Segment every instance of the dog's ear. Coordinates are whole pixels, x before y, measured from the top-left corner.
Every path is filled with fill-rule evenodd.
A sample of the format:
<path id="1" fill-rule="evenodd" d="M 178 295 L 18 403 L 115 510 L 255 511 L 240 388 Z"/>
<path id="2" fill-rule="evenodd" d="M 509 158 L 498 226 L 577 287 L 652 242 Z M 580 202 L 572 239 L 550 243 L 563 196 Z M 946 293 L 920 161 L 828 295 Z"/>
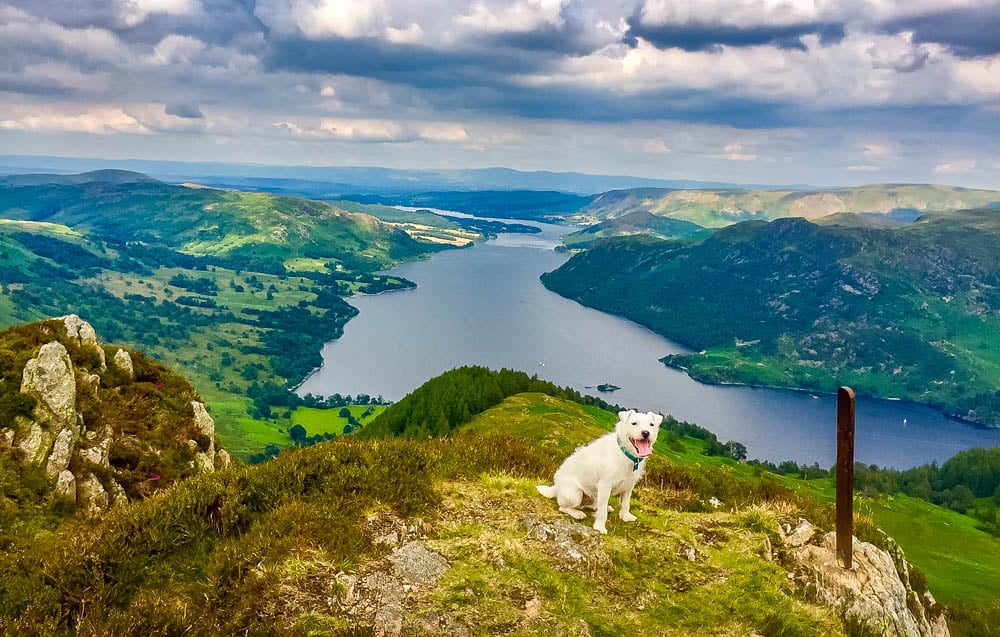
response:
<path id="1" fill-rule="evenodd" d="M 631 409 L 624 411 L 620 411 L 618 414 L 620 421 L 624 423 L 629 421 L 629 420 L 636 412 Z"/>
<path id="2" fill-rule="evenodd" d="M 662 424 L 664 418 L 663 415 L 654 413 L 652 412 L 648 412 L 648 415 L 651 417 L 652 423 L 658 427 Z"/>

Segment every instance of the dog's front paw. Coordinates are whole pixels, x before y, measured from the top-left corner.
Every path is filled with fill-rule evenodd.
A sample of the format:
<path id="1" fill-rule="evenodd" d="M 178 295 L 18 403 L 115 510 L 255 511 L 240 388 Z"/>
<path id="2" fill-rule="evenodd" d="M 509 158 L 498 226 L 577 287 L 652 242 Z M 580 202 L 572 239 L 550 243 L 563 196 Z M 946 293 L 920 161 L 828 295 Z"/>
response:
<path id="1" fill-rule="evenodd" d="M 622 511 L 620 514 L 620 519 L 624 522 L 632 522 L 637 520 L 637 517 L 633 514 Z"/>
<path id="2" fill-rule="evenodd" d="M 593 527 L 595 530 L 602 534 L 607 534 L 607 530 L 604 524 L 595 523 Z"/>

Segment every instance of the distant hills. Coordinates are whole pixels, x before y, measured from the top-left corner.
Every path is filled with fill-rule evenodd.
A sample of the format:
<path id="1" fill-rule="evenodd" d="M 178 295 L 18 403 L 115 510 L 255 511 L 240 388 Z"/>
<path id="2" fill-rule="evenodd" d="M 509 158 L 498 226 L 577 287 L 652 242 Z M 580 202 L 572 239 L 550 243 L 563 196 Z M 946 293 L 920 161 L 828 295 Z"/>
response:
<path id="1" fill-rule="evenodd" d="M 841 212 L 874 213 L 909 221 L 924 212 L 952 210 L 992 206 L 1000 206 L 1000 192 L 938 185 L 904 184 L 874 184 L 859 187 L 828 189 L 718 189 L 672 190 L 645 188 L 607 192 L 598 196 L 569 221 L 579 225 L 590 224 L 640 211 L 670 218 L 692 222 L 704 227 L 721 227 L 748 220 L 771 220 L 787 217 L 814 219 Z"/>
<path id="2" fill-rule="evenodd" d="M 813 222 L 800 218 L 742 222 L 722 229 L 709 236 L 681 242 L 643 236 L 600 242 L 541 279 L 549 289 L 593 307 L 624 316 L 697 351 L 667 358 L 666 363 L 683 368 L 700 381 L 797 387 L 830 392 L 844 383 L 867 395 L 910 399 L 942 407 L 947 411 L 981 423 L 1000 426 L 1000 276 L 1000 209 L 980 209 L 929 214 L 908 225 L 890 224 L 854 215 L 842 215 Z"/>
<path id="3" fill-rule="evenodd" d="M 573 172 L 525 171 L 501 168 L 422 170 L 351 166 L 274 166 L 201 162 L 180 162 L 137 160 L 106 160 L 102 159 L 7 155 L 0 157 L 0 174 L 48 172 L 57 173 L 76 173 L 108 168 L 133 170 L 173 183 L 193 181 L 210 185 L 248 190 L 271 191 L 325 199 L 341 198 L 346 194 L 407 194 L 436 191 L 517 190 L 544 190 L 589 195 L 615 189 L 646 187 L 669 188 L 715 188 L 737 186 L 726 182 L 658 179 L 612 175 L 593 175 Z"/>

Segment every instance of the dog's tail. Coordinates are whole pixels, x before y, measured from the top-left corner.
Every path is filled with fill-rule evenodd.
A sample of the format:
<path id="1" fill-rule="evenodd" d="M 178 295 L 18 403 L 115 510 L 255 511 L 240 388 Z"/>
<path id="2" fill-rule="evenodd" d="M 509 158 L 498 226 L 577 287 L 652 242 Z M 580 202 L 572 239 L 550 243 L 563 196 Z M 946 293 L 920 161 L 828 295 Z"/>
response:
<path id="1" fill-rule="evenodd" d="M 556 495 L 556 489 L 554 485 L 537 485 L 536 488 L 538 492 L 542 495 L 547 498 L 554 498 Z"/>

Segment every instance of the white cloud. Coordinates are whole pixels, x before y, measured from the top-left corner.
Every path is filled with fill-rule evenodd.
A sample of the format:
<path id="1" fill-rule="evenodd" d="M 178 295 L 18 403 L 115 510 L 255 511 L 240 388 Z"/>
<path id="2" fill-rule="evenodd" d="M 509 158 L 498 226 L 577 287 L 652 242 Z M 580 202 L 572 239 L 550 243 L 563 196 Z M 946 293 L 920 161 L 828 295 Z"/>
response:
<path id="1" fill-rule="evenodd" d="M 198 12 L 201 7 L 198 0 L 118 0 L 120 21 L 126 26 L 133 27 L 145 21 L 151 14 L 193 15 Z"/>
<path id="2" fill-rule="evenodd" d="M 37 132 L 79 132 L 96 134 L 131 133 L 146 134 L 151 131 L 121 108 L 111 107 L 98 107 L 73 113 L 59 112 L 53 109 L 45 109 L 35 112 L 25 109 L 11 117 L 0 121 L 0 130 L 19 130 Z"/>
<path id="3" fill-rule="evenodd" d="M 10 6 L 0 5 L 0 41 L 7 50 L 33 49 L 46 52 L 54 58 L 61 60 L 69 53 L 77 63 L 82 59 L 106 62 L 126 62 L 129 58 L 127 47 L 109 30 L 93 27 L 78 29 L 68 28 L 51 21 L 38 18 L 28 13 Z"/>
<path id="4" fill-rule="evenodd" d="M 557 26 L 563 23 L 562 12 L 569 0 L 495 0 L 491 1 L 479 0 L 472 4 L 467 13 L 455 16 L 454 23 L 459 26 L 492 33 L 526 32 L 549 26 Z"/>
<path id="5" fill-rule="evenodd" d="M 948 175 L 965 173 L 969 173 L 975 171 L 977 167 L 977 162 L 969 159 L 958 159 L 937 164 L 932 172 L 936 175 Z"/>
<path id="6" fill-rule="evenodd" d="M 862 152 L 865 157 L 870 158 L 876 158 L 880 159 L 892 157 L 894 153 L 892 146 L 888 144 L 880 143 L 867 143 L 862 146 Z"/>
<path id="7" fill-rule="evenodd" d="M 753 161 L 757 159 L 757 155 L 753 153 L 743 152 L 743 145 L 740 143 L 731 143 L 724 146 L 724 151 L 721 157 L 731 161 Z"/>
<path id="8" fill-rule="evenodd" d="M 195 57 L 205 49 L 204 43 L 194 37 L 171 34 L 160 41 L 153 49 L 154 54 L 153 59 L 155 64 L 168 64 L 172 63 L 191 64 Z"/>
<path id="9" fill-rule="evenodd" d="M 853 172 L 875 172 L 880 170 L 880 168 L 876 166 L 867 164 L 860 164 L 856 165 L 850 165 L 845 168 L 845 170 Z"/>
<path id="10" fill-rule="evenodd" d="M 334 138 L 358 141 L 399 141 L 403 135 L 403 127 L 397 122 L 390 120 L 374 119 L 324 118 L 320 124 L 320 131 Z"/>
<path id="11" fill-rule="evenodd" d="M 640 15 L 644 24 L 657 26 L 670 25 L 724 25 L 742 27 L 765 24 L 773 26 L 782 26 L 812 22 L 816 20 L 820 15 L 819 3 L 809 0 L 647 0 L 643 6 Z"/>
<path id="12" fill-rule="evenodd" d="M 432 141 L 453 142 L 464 142 L 469 140 L 469 135 L 465 127 L 459 123 L 438 122 L 434 123 L 421 124 L 416 127 L 417 132 L 421 138 Z"/>
<path id="13" fill-rule="evenodd" d="M 516 78 L 526 87 L 568 86 L 615 91 L 626 94 L 697 91 L 733 97 L 801 104 L 811 109 L 893 105 L 931 105 L 974 104 L 1000 96 L 1000 58 L 962 60 L 940 47 L 924 47 L 928 58 L 919 64 L 913 63 L 911 34 L 876 34 L 850 33 L 839 42 L 823 44 L 817 35 L 803 36 L 804 50 L 766 45 L 739 47 L 724 46 L 705 51 L 688 51 L 678 48 L 661 49 L 640 38 L 634 47 L 613 44 L 589 55 L 563 58 L 553 69 Z M 907 66 L 905 74 L 894 67 L 896 63 Z"/>

